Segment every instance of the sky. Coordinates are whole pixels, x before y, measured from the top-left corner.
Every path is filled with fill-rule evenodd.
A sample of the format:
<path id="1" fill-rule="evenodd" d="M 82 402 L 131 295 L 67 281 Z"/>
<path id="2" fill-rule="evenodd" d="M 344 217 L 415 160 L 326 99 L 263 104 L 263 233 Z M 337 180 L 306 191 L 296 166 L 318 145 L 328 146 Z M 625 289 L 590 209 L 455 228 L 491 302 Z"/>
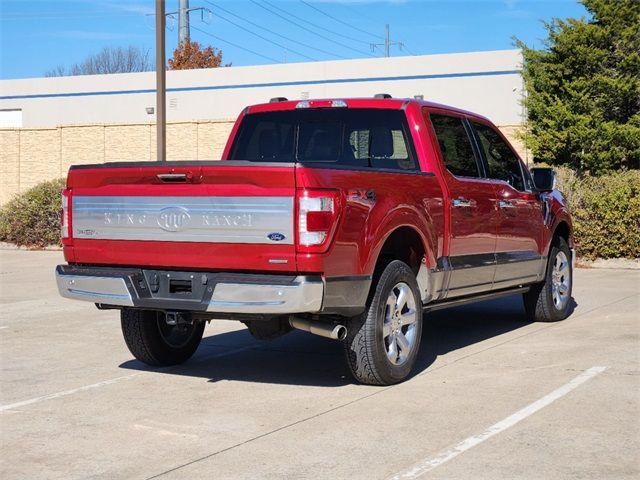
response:
<path id="1" fill-rule="evenodd" d="M 383 56 L 383 47 L 370 45 L 383 43 L 385 24 L 390 24 L 391 56 L 496 50 L 513 48 L 514 35 L 531 47 L 542 48 L 545 36 L 544 21 L 559 18 L 588 16 L 586 9 L 575 0 L 190 0 L 190 8 L 205 7 L 190 14 L 191 39 L 223 50 L 223 62 L 236 66 L 377 57 Z M 58 66 L 67 67 L 108 46 L 136 46 L 155 57 L 154 0 L 0 0 L 0 79 L 38 77 Z M 167 18 L 167 59 L 178 42 L 177 15 Z M 166 0 L 166 13 L 177 11 L 179 0 Z"/>

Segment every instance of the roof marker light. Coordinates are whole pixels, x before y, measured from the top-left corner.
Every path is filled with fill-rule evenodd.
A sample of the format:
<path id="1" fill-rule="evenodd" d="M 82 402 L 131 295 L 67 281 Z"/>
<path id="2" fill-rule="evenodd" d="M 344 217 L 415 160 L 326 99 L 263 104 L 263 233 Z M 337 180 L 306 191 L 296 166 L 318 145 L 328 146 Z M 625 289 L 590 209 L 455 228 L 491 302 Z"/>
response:
<path id="1" fill-rule="evenodd" d="M 343 100 L 306 100 L 300 101 L 296 104 L 296 109 L 313 108 L 345 108 L 349 105 Z"/>

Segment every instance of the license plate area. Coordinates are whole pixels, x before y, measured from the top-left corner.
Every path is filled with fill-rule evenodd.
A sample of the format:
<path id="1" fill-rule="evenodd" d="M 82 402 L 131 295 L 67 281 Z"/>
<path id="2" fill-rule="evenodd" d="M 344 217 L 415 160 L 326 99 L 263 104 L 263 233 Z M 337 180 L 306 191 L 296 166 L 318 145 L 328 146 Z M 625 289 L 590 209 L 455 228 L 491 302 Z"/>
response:
<path id="1" fill-rule="evenodd" d="M 170 279 L 169 282 L 169 294 L 188 294 L 192 293 L 192 280 Z"/>
<path id="2" fill-rule="evenodd" d="M 208 292 L 209 296 L 213 289 L 213 283 L 208 275 L 191 272 L 161 271 L 152 270 L 142 270 L 143 276 L 135 287 L 139 296 L 156 299 L 177 300 L 188 300 L 202 302 Z"/>

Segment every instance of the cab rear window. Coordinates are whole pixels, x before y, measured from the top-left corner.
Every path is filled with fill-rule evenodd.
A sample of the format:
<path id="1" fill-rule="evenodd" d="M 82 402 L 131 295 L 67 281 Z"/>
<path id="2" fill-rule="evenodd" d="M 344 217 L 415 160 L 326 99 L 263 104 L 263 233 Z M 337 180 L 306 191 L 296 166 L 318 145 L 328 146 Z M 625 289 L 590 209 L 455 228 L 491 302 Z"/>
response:
<path id="1" fill-rule="evenodd" d="M 247 160 L 257 162 L 294 162 L 308 164 L 329 164 L 370 168 L 416 170 L 417 166 L 404 113 L 398 110 L 368 109 L 311 109 L 251 114 L 244 117 L 230 152 L 229 160 Z"/>

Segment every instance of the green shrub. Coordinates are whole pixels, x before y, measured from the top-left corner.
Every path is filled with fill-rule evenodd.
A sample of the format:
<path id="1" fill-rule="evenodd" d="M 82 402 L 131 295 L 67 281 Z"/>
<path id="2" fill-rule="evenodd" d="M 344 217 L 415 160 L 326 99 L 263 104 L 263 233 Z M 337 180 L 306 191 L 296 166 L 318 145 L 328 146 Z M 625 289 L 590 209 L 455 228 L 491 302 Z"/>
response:
<path id="1" fill-rule="evenodd" d="M 634 170 L 599 177 L 579 176 L 570 169 L 558 169 L 559 188 L 565 195 L 572 214 L 576 247 L 578 255 L 587 259 L 604 258 L 640 258 L 640 171 Z"/>
<path id="2" fill-rule="evenodd" d="M 65 186 L 65 179 L 57 179 L 52 181 L 44 182 L 17 196 L 0 208 L 0 241 L 33 248 L 44 247 L 49 245 L 60 244 L 60 223 L 61 193 Z"/>

